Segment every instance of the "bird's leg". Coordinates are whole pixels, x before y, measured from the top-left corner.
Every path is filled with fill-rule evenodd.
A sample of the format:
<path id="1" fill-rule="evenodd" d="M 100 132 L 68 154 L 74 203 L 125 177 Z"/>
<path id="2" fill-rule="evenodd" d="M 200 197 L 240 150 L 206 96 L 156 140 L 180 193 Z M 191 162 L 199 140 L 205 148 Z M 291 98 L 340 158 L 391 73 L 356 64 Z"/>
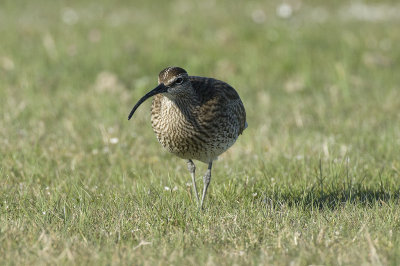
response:
<path id="1" fill-rule="evenodd" d="M 204 176 L 203 177 L 203 192 L 201 201 L 200 208 L 203 208 L 203 205 L 206 194 L 211 178 L 212 161 L 210 161 L 208 165 L 208 168 Z"/>
<path id="2" fill-rule="evenodd" d="M 197 202 L 198 206 L 200 202 L 198 194 L 196 185 L 195 176 L 195 169 L 196 169 L 195 165 L 191 159 L 190 158 L 187 162 L 187 166 L 189 171 L 191 175 L 193 187 L 194 192 Z"/>

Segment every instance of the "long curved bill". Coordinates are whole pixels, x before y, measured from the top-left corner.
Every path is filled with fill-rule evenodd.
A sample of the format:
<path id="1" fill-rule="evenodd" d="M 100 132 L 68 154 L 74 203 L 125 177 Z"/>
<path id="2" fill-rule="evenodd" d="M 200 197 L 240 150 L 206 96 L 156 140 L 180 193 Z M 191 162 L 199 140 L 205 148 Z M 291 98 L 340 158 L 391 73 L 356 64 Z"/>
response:
<path id="1" fill-rule="evenodd" d="M 162 83 L 160 83 L 157 87 L 152 90 L 142 97 L 136 104 L 131 111 L 128 117 L 128 120 L 130 120 L 137 108 L 145 101 L 149 98 L 157 94 L 167 92 L 167 87 Z"/>

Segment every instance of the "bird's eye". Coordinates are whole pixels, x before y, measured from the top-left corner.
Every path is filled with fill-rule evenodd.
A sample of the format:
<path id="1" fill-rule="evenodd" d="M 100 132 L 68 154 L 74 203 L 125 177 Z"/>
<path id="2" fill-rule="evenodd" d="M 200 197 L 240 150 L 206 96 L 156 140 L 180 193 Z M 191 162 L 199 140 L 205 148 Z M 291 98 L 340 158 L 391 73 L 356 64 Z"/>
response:
<path id="1" fill-rule="evenodd" d="M 175 82 L 177 84 L 182 84 L 183 80 L 182 78 L 177 78 Z"/>

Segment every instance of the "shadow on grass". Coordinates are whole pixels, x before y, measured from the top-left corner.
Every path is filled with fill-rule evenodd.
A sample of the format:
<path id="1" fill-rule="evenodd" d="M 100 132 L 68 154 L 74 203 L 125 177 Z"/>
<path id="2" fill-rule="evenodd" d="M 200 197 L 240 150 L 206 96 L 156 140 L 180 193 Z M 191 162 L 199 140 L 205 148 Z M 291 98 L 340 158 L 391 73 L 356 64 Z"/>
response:
<path id="1" fill-rule="evenodd" d="M 400 189 L 386 189 L 382 187 L 376 188 L 359 185 L 348 188 L 346 187 L 335 187 L 331 186 L 328 190 L 318 189 L 314 187 L 310 189 L 302 191 L 280 191 L 274 193 L 268 197 L 268 196 L 263 199 L 263 203 L 270 208 L 278 208 L 283 205 L 305 209 L 326 209 L 324 208 L 334 209 L 347 204 L 362 205 L 368 207 L 377 204 L 383 205 L 393 203 L 397 203 L 400 198 Z"/>
<path id="2" fill-rule="evenodd" d="M 360 205 L 368 207 L 376 204 L 385 205 L 393 203 L 399 203 L 400 193 L 400 188 L 392 183 L 387 181 L 397 178 L 389 174 L 388 176 L 382 169 L 379 173 L 379 181 L 375 186 L 371 185 L 367 186 L 364 182 L 366 177 L 365 175 L 354 184 L 350 177 L 348 161 L 346 162 L 344 176 L 335 176 L 334 180 L 343 180 L 343 183 L 333 182 L 327 184 L 323 171 L 322 160 L 320 160 L 316 173 L 317 182 L 310 188 L 301 190 L 281 189 L 275 189 L 270 197 L 265 197 L 263 201 L 267 208 L 275 208 L 281 206 L 295 207 L 305 209 L 335 209 L 347 204 Z"/>

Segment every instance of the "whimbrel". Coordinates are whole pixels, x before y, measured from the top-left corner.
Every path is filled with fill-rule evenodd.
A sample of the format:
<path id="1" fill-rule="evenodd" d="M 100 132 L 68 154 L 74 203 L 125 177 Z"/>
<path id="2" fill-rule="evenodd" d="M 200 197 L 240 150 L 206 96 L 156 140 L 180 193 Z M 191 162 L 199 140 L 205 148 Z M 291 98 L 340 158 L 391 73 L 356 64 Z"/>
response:
<path id="1" fill-rule="evenodd" d="M 158 140 L 168 151 L 179 157 L 187 160 L 187 166 L 191 176 L 193 188 L 198 205 L 202 208 L 211 178 L 211 169 L 214 160 L 234 144 L 238 137 L 247 126 L 245 109 L 237 92 L 228 84 L 219 80 L 205 77 L 191 76 L 183 69 L 179 67 L 167 67 L 159 73 L 158 86 L 142 97 L 133 108 L 128 117 L 128 121 L 140 105 L 149 97 L 154 96 L 151 109 L 151 123 Z M 191 160 L 197 160 L 208 164 L 208 168 L 203 178 L 203 190 L 200 202 L 195 179 L 195 163 Z"/>

